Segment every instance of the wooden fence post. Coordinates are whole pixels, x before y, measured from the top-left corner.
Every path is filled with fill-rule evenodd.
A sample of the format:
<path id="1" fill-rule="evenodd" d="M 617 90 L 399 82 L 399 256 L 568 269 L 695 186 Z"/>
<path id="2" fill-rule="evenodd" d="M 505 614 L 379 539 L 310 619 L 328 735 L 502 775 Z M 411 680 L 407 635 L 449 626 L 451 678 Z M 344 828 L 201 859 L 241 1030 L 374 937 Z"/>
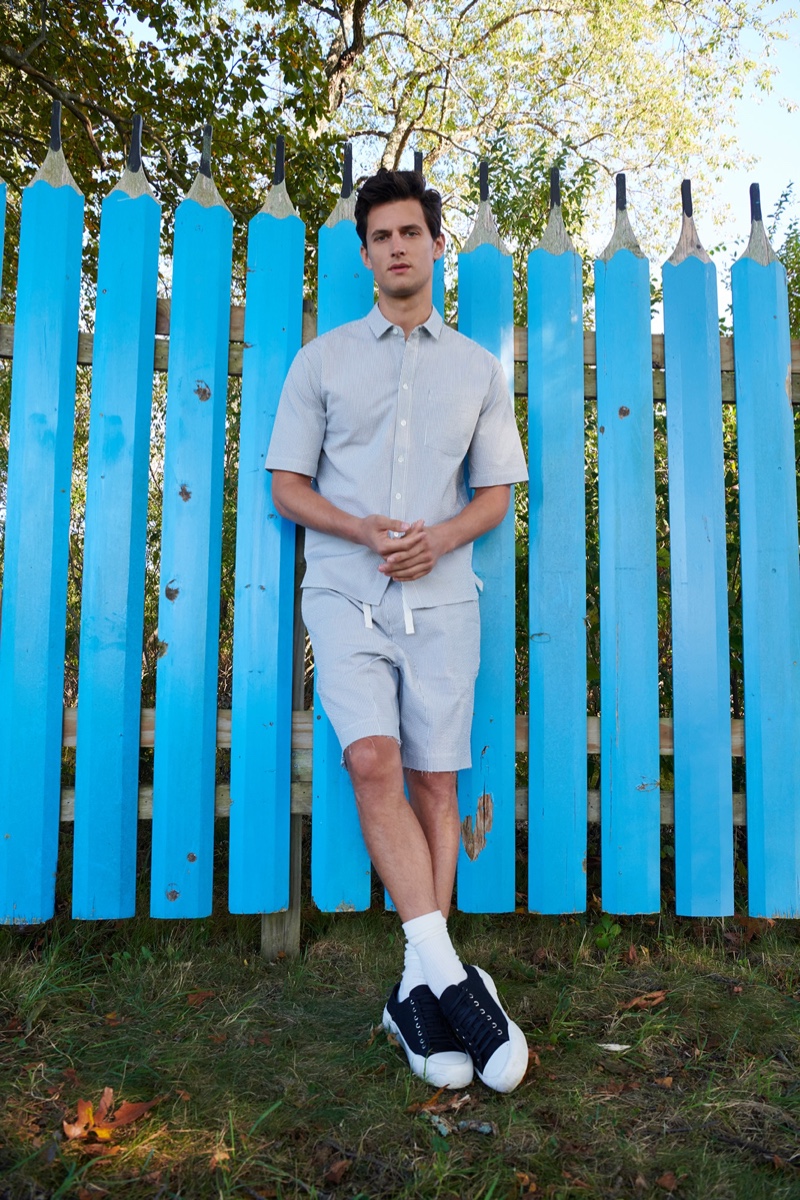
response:
<path id="1" fill-rule="evenodd" d="M 797 917 L 800 913 L 800 590 L 794 425 L 791 401 L 791 354 L 785 269 L 770 247 L 762 221 L 758 186 L 753 184 L 751 234 L 747 250 L 732 268 L 743 611 L 749 913 L 761 917 Z"/>
<path id="2" fill-rule="evenodd" d="M 516 834 L 515 789 L 516 756 L 515 739 L 515 519 L 513 489 L 509 510 L 500 526 L 481 537 L 473 547 L 473 567 L 484 586 L 479 599 L 481 618 L 481 648 L 471 740 L 472 768 L 459 773 L 458 786 L 462 832 L 457 881 L 458 908 L 470 912 L 503 912 L 515 909 L 515 856 Z M 500 358 L 513 396 L 514 338 L 512 257 L 497 232 L 488 197 L 488 164 L 480 163 L 481 191 L 475 226 L 458 259 L 458 329 Z"/>
<path id="3" fill-rule="evenodd" d="M 581 262 L 564 227 L 557 170 L 551 175 L 551 211 L 545 234 L 528 259 L 529 411 L 529 602 L 530 606 L 529 745 L 529 909 L 552 914 L 586 909 L 587 776 L 586 771 L 586 630 L 583 331 Z"/>
<path id="4" fill-rule="evenodd" d="M 362 837 L 350 778 L 341 763 L 341 747 L 321 705 L 315 687 L 313 753 L 313 815 L 311 841 L 312 896 L 322 911 L 361 910 L 370 907 L 371 865 Z M 347 146 L 342 195 L 319 234 L 318 335 L 346 322 L 364 316 L 372 307 L 374 292 L 373 276 L 361 260 L 354 220 L 355 197 L 352 193 L 352 170 L 351 149 Z"/>
<path id="5" fill-rule="evenodd" d="M 660 800 L 659 717 L 653 408 L 649 270 L 627 216 L 624 175 L 617 176 L 617 209 L 613 239 L 595 264 L 600 582 L 601 839 L 602 907 L 610 913 L 640 913 L 660 910 Z"/>
<path id="6" fill-rule="evenodd" d="M 728 614 L 720 368 L 716 271 L 697 234 L 693 219 L 689 181 L 684 181 L 682 229 L 677 248 L 663 269 L 669 482 L 674 736 L 676 912 L 685 916 L 727 915 L 733 911 L 733 834 Z"/>
<path id="7" fill-rule="evenodd" d="M 286 192 L 283 167 L 283 143 L 280 139 L 274 184 L 261 211 L 249 222 L 247 300 L 245 317 L 237 508 L 236 581 L 234 623 L 229 902 L 231 912 L 274 913 L 290 905 L 290 839 L 293 634 L 295 594 L 295 525 L 279 516 L 272 502 L 272 476 L 263 467 L 284 379 L 302 340 L 304 228 Z"/>
<path id="8" fill-rule="evenodd" d="M 59 102 L 54 103 L 50 146 L 44 163 L 23 193 L 14 347 L 5 530 L 3 620 L 0 641 L 0 920 L 6 923 L 40 923 L 53 915 L 59 824 L 64 662 L 72 459 L 84 201 L 70 173 L 61 148 Z"/>
<path id="9" fill-rule="evenodd" d="M 217 191 L 210 174 L 210 127 L 206 127 L 201 165 L 195 183 L 176 213 L 164 473 L 159 620 L 160 655 L 157 673 L 158 732 L 154 763 L 151 915 L 159 917 L 203 916 L 211 912 L 215 784 L 222 506 L 232 251 L 232 217 Z"/>
<path id="10" fill-rule="evenodd" d="M 143 618 L 151 405 L 153 385 L 153 332 L 155 327 L 160 223 L 160 208 L 149 187 L 141 164 L 141 118 L 135 118 L 130 158 L 119 184 L 103 200 L 94 338 L 82 590 L 79 689 L 80 732 L 76 758 L 73 916 L 80 918 L 119 918 L 135 914 Z"/>

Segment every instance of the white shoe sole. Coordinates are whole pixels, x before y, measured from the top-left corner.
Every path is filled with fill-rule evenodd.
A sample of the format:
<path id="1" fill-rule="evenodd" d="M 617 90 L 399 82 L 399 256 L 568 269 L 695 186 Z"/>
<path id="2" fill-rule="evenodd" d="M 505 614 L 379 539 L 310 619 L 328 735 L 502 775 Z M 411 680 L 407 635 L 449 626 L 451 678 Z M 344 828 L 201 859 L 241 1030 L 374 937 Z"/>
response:
<path id="1" fill-rule="evenodd" d="M 399 1028 L 394 1022 L 386 1006 L 382 1018 L 383 1028 L 394 1035 L 406 1054 L 412 1073 L 428 1084 L 438 1088 L 459 1089 L 467 1086 L 472 1082 L 474 1071 L 471 1057 L 465 1052 L 444 1052 L 426 1057 L 415 1053 L 406 1042 Z"/>
<path id="2" fill-rule="evenodd" d="M 503 1047 L 490 1058 L 485 1072 L 476 1069 L 477 1076 L 484 1084 L 493 1090 L 503 1093 L 508 1093 L 515 1089 L 525 1076 L 528 1067 L 529 1057 L 527 1042 L 522 1030 L 508 1016 L 503 1008 L 508 1023 L 509 1041 L 503 1045 L 508 1047 L 503 1067 L 492 1073 L 492 1061 L 502 1052 Z M 476 967 L 487 988 L 502 1009 L 494 981 L 489 974 L 480 968 Z"/>

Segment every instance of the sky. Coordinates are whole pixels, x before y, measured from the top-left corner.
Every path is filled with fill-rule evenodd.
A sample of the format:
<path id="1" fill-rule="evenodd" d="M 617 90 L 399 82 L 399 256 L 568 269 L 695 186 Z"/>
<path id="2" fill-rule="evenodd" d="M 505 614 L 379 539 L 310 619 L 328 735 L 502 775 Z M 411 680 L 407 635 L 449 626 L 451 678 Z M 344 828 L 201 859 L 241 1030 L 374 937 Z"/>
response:
<path id="1" fill-rule="evenodd" d="M 794 182 L 794 214 L 800 214 L 800 15 L 794 15 L 785 27 L 790 39 L 782 44 L 772 60 L 778 69 L 772 92 L 765 96 L 753 91 L 739 99 L 735 128 L 743 153 L 755 160 L 753 164 L 729 170 L 718 187 L 719 198 L 728 204 L 728 214 L 725 220 L 710 219 L 698 211 L 695 216 L 701 241 L 707 249 L 723 243 L 728 250 L 715 257 L 719 268 L 730 265 L 746 246 L 750 223 L 749 188 L 752 182 L 760 183 L 763 216 L 767 222 L 781 194 L 790 182 Z M 727 306 L 729 298 L 724 279 L 720 278 L 720 311 Z M 775 14 L 799 11 L 793 4 L 782 2 L 775 6 Z M 780 248 L 783 227 L 779 227 L 774 246 L 776 250 Z"/>

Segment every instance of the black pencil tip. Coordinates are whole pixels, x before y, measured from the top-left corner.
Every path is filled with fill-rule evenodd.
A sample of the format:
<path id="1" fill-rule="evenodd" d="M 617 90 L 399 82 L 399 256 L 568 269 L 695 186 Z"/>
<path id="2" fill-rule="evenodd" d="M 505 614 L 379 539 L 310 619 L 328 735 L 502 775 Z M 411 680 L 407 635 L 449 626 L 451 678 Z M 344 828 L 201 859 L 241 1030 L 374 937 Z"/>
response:
<path id="1" fill-rule="evenodd" d="M 61 149 L 61 120 L 62 106 L 60 100 L 54 100 L 52 106 L 51 112 L 50 135 L 50 150 L 57 151 Z"/>
<path id="2" fill-rule="evenodd" d="M 273 178 L 273 184 L 277 185 L 284 182 L 285 178 L 285 137 L 282 135 L 278 135 L 276 141 L 275 164 Z"/>
<path id="3" fill-rule="evenodd" d="M 212 127 L 210 124 L 206 124 L 203 129 L 202 136 L 202 144 L 201 159 L 199 169 L 200 173 L 209 178 L 211 177 L 211 151 Z"/>
<path id="4" fill-rule="evenodd" d="M 489 169 L 488 161 L 484 160 L 479 163 L 479 193 L 481 202 L 488 201 L 489 195 L 488 177 Z"/>
<path id="5" fill-rule="evenodd" d="M 423 173 L 423 153 L 420 151 L 414 151 L 414 171 L 421 174 Z"/>
<path id="6" fill-rule="evenodd" d="M 345 199 L 349 198 L 353 191 L 352 156 L 352 145 L 348 141 L 344 148 L 343 175 L 341 193 L 341 197 Z"/>
<path id="7" fill-rule="evenodd" d="M 134 115 L 132 125 L 132 132 L 130 148 L 128 158 L 128 168 L 133 174 L 140 170 L 142 162 L 142 141 L 143 119 L 140 115 Z"/>
<path id="8" fill-rule="evenodd" d="M 685 216 L 689 218 L 693 217 L 693 207 L 691 189 L 691 179 L 683 179 L 681 187 L 682 210 Z"/>
<path id="9" fill-rule="evenodd" d="M 550 206 L 551 208 L 561 205 L 561 199 L 560 176 L 559 168 L 554 166 L 550 172 Z"/>
<path id="10" fill-rule="evenodd" d="M 616 207 L 618 211 L 623 211 L 627 208 L 626 185 L 626 177 L 624 173 L 618 173 L 616 176 Z"/>
<path id="11" fill-rule="evenodd" d="M 762 221 L 762 214 L 760 192 L 760 186 L 757 182 L 750 185 L 749 193 L 750 195 L 750 201 L 751 221 Z"/>

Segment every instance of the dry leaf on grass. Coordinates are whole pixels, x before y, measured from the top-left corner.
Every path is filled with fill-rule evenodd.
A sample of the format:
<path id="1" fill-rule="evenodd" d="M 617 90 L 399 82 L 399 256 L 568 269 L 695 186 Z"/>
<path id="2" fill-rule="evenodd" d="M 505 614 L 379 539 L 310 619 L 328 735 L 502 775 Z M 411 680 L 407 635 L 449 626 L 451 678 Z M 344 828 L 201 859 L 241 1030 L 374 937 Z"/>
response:
<path id="1" fill-rule="evenodd" d="M 667 994 L 666 989 L 661 989 L 641 995 L 627 1002 L 618 1004 L 619 1011 L 642 1010 L 646 1010 L 652 1008 L 665 1001 Z"/>
<path id="2" fill-rule="evenodd" d="M 188 993 L 186 998 L 187 1004 L 193 1007 L 200 1007 L 209 1000 L 215 997 L 216 992 L 208 990 L 196 990 Z"/>
<path id="3" fill-rule="evenodd" d="M 671 1089 L 673 1084 L 673 1076 L 665 1076 L 660 1078 L 656 1078 L 654 1082 L 659 1087 L 667 1089 Z"/>
<path id="4" fill-rule="evenodd" d="M 655 1185 L 667 1191 L 673 1191 L 679 1187 L 679 1181 L 673 1171 L 667 1171 L 655 1181 Z"/>
<path id="5" fill-rule="evenodd" d="M 114 1112 L 114 1093 L 112 1088 L 105 1088 L 96 1110 L 91 1102 L 79 1099 L 77 1103 L 77 1118 L 75 1122 L 62 1121 L 65 1137 L 70 1140 L 85 1140 L 90 1138 L 97 1142 L 109 1142 L 116 1130 L 132 1123 L 151 1110 L 164 1097 L 158 1097 L 150 1101 L 130 1103 L 124 1100 Z"/>
<path id="6" fill-rule="evenodd" d="M 406 1111 L 411 1113 L 416 1112 L 441 1113 L 452 1111 L 458 1111 L 463 1107 L 472 1103 L 469 1093 L 449 1093 L 444 1100 L 440 1100 L 441 1096 L 449 1090 L 443 1086 L 425 1101 L 412 1103 L 408 1106 Z"/>
<path id="7" fill-rule="evenodd" d="M 224 1147 L 220 1147 L 211 1157 L 209 1161 L 209 1170 L 213 1172 L 220 1168 L 222 1168 L 224 1163 L 230 1158 L 230 1154 Z"/>
<path id="8" fill-rule="evenodd" d="M 325 1174 L 324 1179 L 325 1183 L 332 1186 L 336 1186 L 341 1183 L 344 1176 L 350 1168 L 352 1164 L 350 1159 L 346 1158 L 337 1158 L 332 1161 Z"/>

